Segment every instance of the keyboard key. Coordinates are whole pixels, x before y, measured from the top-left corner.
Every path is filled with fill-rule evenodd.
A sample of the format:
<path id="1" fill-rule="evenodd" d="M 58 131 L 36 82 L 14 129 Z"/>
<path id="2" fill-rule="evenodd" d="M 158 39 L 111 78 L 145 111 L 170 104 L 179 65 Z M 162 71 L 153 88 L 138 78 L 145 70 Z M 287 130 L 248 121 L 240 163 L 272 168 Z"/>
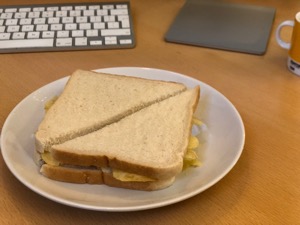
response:
<path id="1" fill-rule="evenodd" d="M 72 38 L 57 38 L 56 41 L 56 45 L 57 47 L 61 47 L 72 46 L 73 42 L 72 44 Z"/>
<path id="2" fill-rule="evenodd" d="M 121 35 L 125 36 L 130 35 L 130 29 L 104 29 L 106 30 L 101 30 L 101 35 L 104 36 L 123 36 Z"/>
<path id="3" fill-rule="evenodd" d="M 46 12 L 42 12 L 42 17 L 45 18 L 53 17 L 54 16 L 54 12 L 52 11 L 44 11 Z"/>
<path id="4" fill-rule="evenodd" d="M 16 32 L 12 34 L 12 39 L 24 39 L 25 35 L 25 32 Z"/>
<path id="5" fill-rule="evenodd" d="M 67 17 L 67 11 L 57 11 L 56 13 L 56 17 Z"/>
<path id="6" fill-rule="evenodd" d="M 28 19 L 26 18 L 24 19 L 20 19 L 20 25 L 28 25 L 32 23 L 32 19 Z"/>
<path id="7" fill-rule="evenodd" d="M 86 46 L 87 44 L 87 38 L 85 37 L 81 37 L 79 38 L 75 38 L 75 46 Z"/>
<path id="8" fill-rule="evenodd" d="M 8 26 L 7 28 L 7 32 L 18 32 L 20 30 L 20 26 L 18 25 L 14 25 L 16 26 Z"/>
<path id="9" fill-rule="evenodd" d="M 34 9 L 33 7 L 33 12 L 38 12 L 45 11 L 45 7 L 35 7 Z"/>
<path id="10" fill-rule="evenodd" d="M 72 37 L 83 37 L 84 35 L 84 31 L 82 30 L 73 30 L 72 33 Z"/>
<path id="11" fill-rule="evenodd" d="M 62 23 L 74 23 L 74 17 L 63 17 L 62 19 Z"/>
<path id="12" fill-rule="evenodd" d="M 100 34 L 98 34 L 98 30 L 87 30 L 86 32 L 86 36 L 89 37 L 96 37 Z"/>
<path id="13" fill-rule="evenodd" d="M 45 31 L 43 32 L 42 33 L 42 38 L 53 38 L 55 34 L 55 32 L 51 31 Z"/>
<path id="14" fill-rule="evenodd" d="M 40 16 L 40 12 L 36 11 L 34 12 L 29 12 L 28 14 L 28 18 L 39 18 Z"/>
<path id="15" fill-rule="evenodd" d="M 26 12 L 18 12 L 14 14 L 14 18 L 18 19 L 25 18 L 26 18 Z"/>
<path id="16" fill-rule="evenodd" d="M 127 15 L 128 14 L 128 10 L 126 9 L 112 9 L 110 12 L 111 15 Z"/>
<path id="17" fill-rule="evenodd" d="M 127 15 L 118 15 L 117 17 L 118 21 L 129 20 L 129 16 Z"/>
<path id="18" fill-rule="evenodd" d="M 114 5 L 103 5 L 103 9 L 114 9 Z"/>
<path id="19" fill-rule="evenodd" d="M 9 39 L 11 34 L 9 33 L 0 33 L 0 40 L 8 40 Z"/>
<path id="20" fill-rule="evenodd" d="M 13 17 L 13 13 L 1 13 L 1 14 L 0 18 L 3 19 L 11 19 Z"/>
<path id="21" fill-rule="evenodd" d="M 117 43 L 117 38 L 115 37 L 105 37 L 105 44 L 108 45 L 116 45 Z"/>
<path id="22" fill-rule="evenodd" d="M 81 17 L 76 17 L 76 23 L 87 23 L 87 21 L 88 21 L 86 16 L 79 16 Z"/>
<path id="23" fill-rule="evenodd" d="M 81 11 L 79 10 L 71 10 L 73 11 L 69 11 L 69 16 L 74 17 L 82 16 L 81 15 Z"/>
<path id="24" fill-rule="evenodd" d="M 18 19 L 7 19 L 5 24 L 6 26 L 13 25 L 17 25 L 18 21 Z"/>
<path id="25" fill-rule="evenodd" d="M 47 11 L 58 11 L 59 9 L 59 7 L 47 7 Z"/>
<path id="26" fill-rule="evenodd" d="M 132 44 L 132 40 L 130 39 L 122 39 L 124 40 L 120 40 L 120 44 Z"/>
<path id="27" fill-rule="evenodd" d="M 91 10 L 96 10 L 100 9 L 100 6 L 98 5 L 92 5 L 87 8 Z"/>
<path id="28" fill-rule="evenodd" d="M 86 8 L 86 6 L 75 6 L 75 10 L 85 10 Z"/>
<path id="29" fill-rule="evenodd" d="M 91 16 L 90 18 L 90 22 L 94 23 L 95 22 L 102 22 L 102 20 L 101 16 Z"/>
<path id="30" fill-rule="evenodd" d="M 76 30 L 77 28 L 77 24 L 73 23 L 68 23 L 70 24 L 65 24 L 65 29 L 68 30 Z"/>
<path id="31" fill-rule="evenodd" d="M 105 23 L 106 22 L 112 22 L 116 21 L 115 18 L 115 16 L 110 16 L 108 15 L 103 17 Z"/>
<path id="32" fill-rule="evenodd" d="M 90 40 L 90 45 L 96 46 L 97 45 L 102 45 L 102 40 L 92 40 L 91 42 Z"/>
<path id="33" fill-rule="evenodd" d="M 19 12 L 30 12 L 31 10 L 31 8 L 27 7 L 25 8 L 21 8 L 20 7 Z"/>
<path id="34" fill-rule="evenodd" d="M 61 38 L 62 37 L 69 37 L 69 31 L 58 31 L 57 33 L 57 37 Z"/>
<path id="35" fill-rule="evenodd" d="M 108 22 L 107 25 L 108 29 L 117 29 L 121 26 L 119 26 L 119 22 Z"/>
<path id="36" fill-rule="evenodd" d="M 37 25 L 36 26 L 36 31 L 47 31 L 49 26 L 50 25 L 44 24 L 39 24 Z"/>
<path id="37" fill-rule="evenodd" d="M 121 27 L 124 28 L 130 28 L 130 24 L 129 19 L 125 20 L 122 20 L 121 23 Z"/>
<path id="38" fill-rule="evenodd" d="M 51 24 L 50 29 L 52 31 L 57 31 L 60 30 L 58 31 L 62 30 L 63 26 L 62 24 Z"/>
<path id="39" fill-rule="evenodd" d="M 93 26 L 94 29 L 105 29 L 105 23 L 94 23 Z"/>
<path id="40" fill-rule="evenodd" d="M 83 16 L 94 16 L 95 12 L 94 10 L 84 10 L 83 12 Z"/>
<path id="41" fill-rule="evenodd" d="M 73 6 L 62 6 L 61 9 L 63 11 L 69 11 L 73 10 Z"/>
<path id="42" fill-rule="evenodd" d="M 101 10 L 97 10 L 96 15 L 101 16 L 109 15 L 108 14 L 108 10 L 104 9 L 99 9 Z"/>
<path id="43" fill-rule="evenodd" d="M 21 29 L 21 31 L 26 32 L 33 31 L 34 29 L 34 25 L 23 25 Z"/>
<path id="44" fill-rule="evenodd" d="M 118 9 L 127 9 L 128 8 L 126 4 L 120 4 L 115 7 Z"/>
<path id="45" fill-rule="evenodd" d="M 6 11 L 4 12 L 17 12 L 17 8 L 8 8 L 4 10 Z"/>
<path id="46" fill-rule="evenodd" d="M 48 18 L 48 23 L 51 24 L 58 24 L 60 20 L 60 18 L 55 17 L 52 17 Z"/>
<path id="47" fill-rule="evenodd" d="M 36 18 L 33 20 L 33 24 L 45 24 L 46 22 L 46 18 Z"/>
<path id="48" fill-rule="evenodd" d="M 28 32 L 27 34 L 27 38 L 30 39 L 35 39 L 39 38 L 40 34 L 40 32 L 36 31 L 34 32 Z"/>
<path id="49" fill-rule="evenodd" d="M 87 30 L 91 29 L 91 24 L 89 23 L 80 23 L 79 25 L 79 29 L 82 30 Z"/>

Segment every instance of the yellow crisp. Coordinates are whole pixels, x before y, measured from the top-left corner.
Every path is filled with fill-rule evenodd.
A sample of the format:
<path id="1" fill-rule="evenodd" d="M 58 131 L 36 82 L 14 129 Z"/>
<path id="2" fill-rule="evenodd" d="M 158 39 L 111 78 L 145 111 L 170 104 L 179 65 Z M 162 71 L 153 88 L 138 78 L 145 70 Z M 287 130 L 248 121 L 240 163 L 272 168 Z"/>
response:
<path id="1" fill-rule="evenodd" d="M 114 169 L 113 170 L 113 177 L 121 181 L 126 182 L 142 182 L 155 181 L 155 180 L 148 177 L 131 173 L 124 172 L 120 170 Z"/>
<path id="2" fill-rule="evenodd" d="M 195 148 L 199 147 L 199 141 L 197 137 L 193 136 L 191 136 L 189 140 L 188 149 L 197 149 Z"/>
<path id="3" fill-rule="evenodd" d="M 193 124 L 200 126 L 204 123 L 198 119 L 194 117 L 193 118 L 192 120 Z"/>
<path id="4" fill-rule="evenodd" d="M 49 100 L 45 103 L 44 110 L 47 112 L 55 102 L 58 98 L 58 96 L 55 96 Z"/>
<path id="5" fill-rule="evenodd" d="M 197 154 L 195 151 L 195 149 L 199 147 L 199 142 L 196 136 L 191 136 L 189 140 L 188 148 L 186 153 L 183 159 L 183 170 L 187 169 L 189 167 L 197 167 L 201 165 L 201 163 L 198 158 Z"/>
<path id="6" fill-rule="evenodd" d="M 55 166 L 59 166 L 59 162 L 55 160 L 49 152 L 45 152 L 41 154 L 42 159 L 48 164 L 51 165 Z"/>

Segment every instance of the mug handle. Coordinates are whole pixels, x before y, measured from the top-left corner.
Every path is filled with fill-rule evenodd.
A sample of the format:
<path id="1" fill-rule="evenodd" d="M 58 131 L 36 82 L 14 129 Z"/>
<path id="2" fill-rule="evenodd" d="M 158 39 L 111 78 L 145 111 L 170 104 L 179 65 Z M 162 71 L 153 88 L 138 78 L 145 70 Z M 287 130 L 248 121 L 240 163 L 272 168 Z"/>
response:
<path id="1" fill-rule="evenodd" d="M 294 21 L 288 20 L 283 22 L 278 26 L 278 27 L 276 31 L 276 38 L 277 42 L 281 47 L 286 49 L 290 49 L 291 45 L 291 43 L 288 43 L 282 40 L 280 36 L 281 31 L 284 26 L 292 26 L 293 28 L 294 24 Z"/>

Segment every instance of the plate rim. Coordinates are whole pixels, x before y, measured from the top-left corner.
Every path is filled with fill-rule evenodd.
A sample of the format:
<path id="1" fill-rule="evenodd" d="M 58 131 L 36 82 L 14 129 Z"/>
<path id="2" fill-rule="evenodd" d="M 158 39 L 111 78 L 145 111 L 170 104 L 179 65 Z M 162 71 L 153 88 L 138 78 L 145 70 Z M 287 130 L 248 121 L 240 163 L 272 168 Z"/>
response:
<path id="1" fill-rule="evenodd" d="M 76 202 L 69 199 L 63 199 L 54 195 L 34 186 L 29 182 L 25 179 L 20 176 L 15 170 L 12 165 L 8 160 L 4 146 L 4 133 L 13 114 L 23 103 L 35 93 L 49 86 L 59 82 L 66 82 L 69 76 L 65 76 L 42 86 L 29 94 L 18 103 L 12 110 L 7 117 L 5 121 L 1 130 L 1 153 L 5 163 L 8 168 L 13 175 L 22 183 L 31 190 L 40 195 L 53 201 L 66 205 L 78 208 L 100 211 L 122 212 L 131 211 L 137 211 L 144 210 L 161 207 L 173 204 L 185 200 L 194 196 L 206 190 L 217 183 L 227 175 L 232 169 L 238 161 L 243 151 L 245 143 L 245 129 L 243 121 L 241 115 L 229 99 L 228 99 L 221 93 L 214 88 L 207 84 L 201 81 L 183 74 L 171 71 L 161 69 L 144 67 L 108 67 L 106 68 L 96 69 L 91 71 L 100 72 L 107 72 L 111 70 L 148 70 L 155 71 L 161 73 L 170 73 L 183 79 L 187 79 L 194 83 L 195 82 L 205 86 L 220 95 L 233 110 L 238 120 L 240 127 L 242 131 L 241 138 L 242 136 L 241 143 L 236 156 L 222 173 L 217 177 L 206 184 L 201 188 L 196 189 L 192 191 L 187 194 L 174 198 L 168 199 L 161 202 L 157 202 L 150 204 L 124 207 L 124 206 L 117 207 L 107 206 L 97 206 L 85 204 L 84 203 L 80 204 Z M 141 77 L 142 76 L 136 75 L 131 76 Z M 116 74 L 119 75 L 124 75 L 122 74 Z"/>

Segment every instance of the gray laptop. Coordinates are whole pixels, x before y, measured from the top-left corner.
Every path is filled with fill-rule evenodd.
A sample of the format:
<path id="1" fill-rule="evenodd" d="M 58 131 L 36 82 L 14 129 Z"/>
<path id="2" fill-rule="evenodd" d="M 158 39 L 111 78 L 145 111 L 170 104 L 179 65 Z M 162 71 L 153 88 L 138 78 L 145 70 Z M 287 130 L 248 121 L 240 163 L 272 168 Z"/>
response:
<path id="1" fill-rule="evenodd" d="M 276 9 L 272 8 L 241 4 L 229 3 L 219 0 L 188 0 L 185 4 L 173 22 L 165 36 L 165 41 L 185 44 L 234 51 L 261 55 L 265 53 L 267 48 L 269 38 L 273 23 Z"/>

